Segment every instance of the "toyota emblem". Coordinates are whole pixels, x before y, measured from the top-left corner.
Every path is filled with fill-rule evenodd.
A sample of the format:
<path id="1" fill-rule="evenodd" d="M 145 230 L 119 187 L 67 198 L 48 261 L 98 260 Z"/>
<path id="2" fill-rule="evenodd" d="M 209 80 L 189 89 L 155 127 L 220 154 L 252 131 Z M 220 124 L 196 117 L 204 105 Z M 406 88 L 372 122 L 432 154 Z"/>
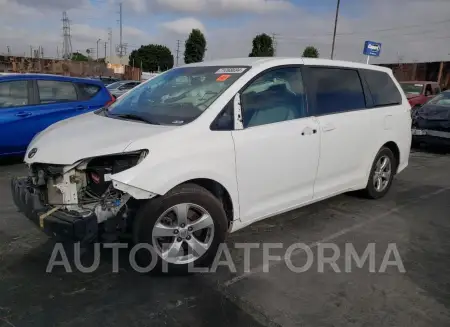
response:
<path id="1" fill-rule="evenodd" d="M 34 156 L 37 152 L 37 148 L 34 148 L 30 150 L 28 154 L 28 158 L 30 158 L 30 159 L 34 157 Z"/>

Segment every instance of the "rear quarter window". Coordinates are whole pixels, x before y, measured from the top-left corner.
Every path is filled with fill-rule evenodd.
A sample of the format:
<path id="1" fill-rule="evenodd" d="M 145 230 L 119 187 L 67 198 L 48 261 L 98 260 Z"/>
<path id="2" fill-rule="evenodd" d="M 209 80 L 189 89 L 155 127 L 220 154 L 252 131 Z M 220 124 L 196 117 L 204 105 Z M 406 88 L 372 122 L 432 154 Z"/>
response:
<path id="1" fill-rule="evenodd" d="M 84 83 L 77 83 L 79 89 L 81 93 L 81 97 L 84 99 L 90 99 L 92 98 L 100 92 L 102 88 L 99 86 L 94 84 Z"/>
<path id="2" fill-rule="evenodd" d="M 380 71 L 368 70 L 363 70 L 363 73 L 371 94 L 374 106 L 376 107 L 383 106 L 398 105 L 402 103 L 402 98 L 399 90 L 390 76 L 390 75 L 385 72 Z"/>

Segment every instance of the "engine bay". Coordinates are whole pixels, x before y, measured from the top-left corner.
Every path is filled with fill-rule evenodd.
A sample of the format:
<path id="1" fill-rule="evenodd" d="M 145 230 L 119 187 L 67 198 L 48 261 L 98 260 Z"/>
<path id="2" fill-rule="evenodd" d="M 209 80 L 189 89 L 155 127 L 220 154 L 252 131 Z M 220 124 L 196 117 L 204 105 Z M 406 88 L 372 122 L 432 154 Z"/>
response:
<path id="1" fill-rule="evenodd" d="M 30 166 L 30 174 L 33 187 L 37 190 L 43 204 L 52 210 L 61 210 L 66 213 L 84 217 L 95 215 L 98 224 L 103 223 L 112 218 L 126 220 L 129 210 L 127 203 L 132 199 L 130 195 L 115 188 L 112 183 L 111 176 L 135 166 L 146 156 L 146 152 L 141 151 L 137 152 L 104 156 L 83 160 L 76 165 L 70 166 L 35 163 Z"/>

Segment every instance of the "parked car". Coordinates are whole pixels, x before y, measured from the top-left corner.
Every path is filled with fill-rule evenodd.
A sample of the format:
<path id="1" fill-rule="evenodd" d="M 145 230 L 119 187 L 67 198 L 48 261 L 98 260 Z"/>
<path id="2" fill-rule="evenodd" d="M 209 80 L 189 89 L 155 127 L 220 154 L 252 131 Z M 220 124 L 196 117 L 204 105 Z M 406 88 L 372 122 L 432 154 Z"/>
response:
<path id="1" fill-rule="evenodd" d="M 120 79 L 111 77 L 103 76 L 95 76 L 91 78 L 94 79 L 102 81 L 105 86 L 109 85 L 116 82 L 120 81 Z"/>
<path id="2" fill-rule="evenodd" d="M 0 156 L 23 155 L 29 143 L 35 135 L 55 122 L 77 115 L 98 109 L 115 101 L 101 81 L 52 75 L 23 74 L 0 75 Z M 65 139 L 76 136 L 74 135 L 67 135 Z"/>
<path id="3" fill-rule="evenodd" d="M 417 81 L 411 81 L 407 82 L 400 82 L 401 87 L 405 93 L 412 108 L 419 107 L 424 104 L 433 97 L 441 92 L 440 86 L 437 82 Z"/>
<path id="4" fill-rule="evenodd" d="M 226 235 L 266 218 L 349 191 L 360 190 L 367 198 L 382 198 L 390 189 L 394 176 L 407 167 L 411 143 L 410 105 L 390 69 L 371 65 L 322 59 L 274 57 L 231 59 L 197 63 L 171 69 L 133 89 L 109 107 L 56 124 L 37 135 L 28 148 L 25 159 L 30 169 L 30 178 L 13 178 L 12 183 L 13 197 L 17 205 L 29 219 L 38 223 L 49 235 L 85 244 L 97 240 L 113 240 L 125 232 L 131 232 L 134 242 L 150 244 L 158 260 L 156 268 L 172 273 L 184 273 L 192 266 L 210 265 Z M 137 251 L 138 262 L 146 267 L 149 259 L 148 251 Z"/>
<path id="5" fill-rule="evenodd" d="M 115 82 L 111 84 L 107 85 L 107 88 L 112 95 L 116 98 L 120 97 L 122 95 L 132 89 L 136 86 L 142 83 L 139 81 L 125 80 L 127 81 L 123 81 Z"/>
<path id="6" fill-rule="evenodd" d="M 437 146 L 443 146 L 450 147 L 450 91 L 446 91 L 441 93 L 426 103 L 426 104 L 414 111 L 412 125 L 413 144 L 421 144 Z"/>

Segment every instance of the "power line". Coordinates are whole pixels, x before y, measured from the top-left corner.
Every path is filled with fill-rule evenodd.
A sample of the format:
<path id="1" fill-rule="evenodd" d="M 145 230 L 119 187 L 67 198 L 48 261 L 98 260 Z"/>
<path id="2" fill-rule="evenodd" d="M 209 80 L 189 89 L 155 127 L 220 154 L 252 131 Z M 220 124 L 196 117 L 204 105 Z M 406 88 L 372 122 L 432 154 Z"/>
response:
<path id="1" fill-rule="evenodd" d="M 428 26 L 432 25 L 436 25 L 450 22 L 450 19 L 440 21 L 432 22 L 426 24 L 422 24 L 406 25 L 381 29 L 368 30 L 364 31 L 356 31 L 352 32 L 336 33 L 336 36 L 345 36 L 360 35 L 370 33 L 384 32 L 391 31 L 399 30 L 407 28 L 412 28 Z M 319 37 L 327 37 L 332 35 L 335 33 L 325 33 L 323 34 L 314 34 L 306 36 L 280 36 L 281 38 L 302 39 L 309 39 Z M 413 35 L 416 33 L 412 32 L 404 35 Z M 417 34 L 421 34 L 421 32 L 417 32 Z"/>

